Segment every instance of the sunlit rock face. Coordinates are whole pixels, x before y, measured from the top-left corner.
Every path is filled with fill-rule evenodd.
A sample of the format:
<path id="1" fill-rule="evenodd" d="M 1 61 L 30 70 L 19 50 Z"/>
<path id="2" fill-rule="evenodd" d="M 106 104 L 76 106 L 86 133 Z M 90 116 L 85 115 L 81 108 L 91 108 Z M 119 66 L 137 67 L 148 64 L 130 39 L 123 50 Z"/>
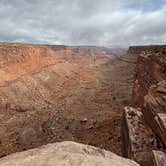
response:
<path id="1" fill-rule="evenodd" d="M 61 166 L 67 165 L 68 166 L 77 166 L 81 165 L 88 166 L 94 166 L 98 165 L 103 166 L 139 166 L 139 164 L 135 163 L 135 162 L 128 159 L 125 159 L 110 152 L 106 151 L 102 149 L 96 148 L 92 146 L 85 145 L 72 142 L 63 142 L 59 143 L 49 144 L 38 148 L 23 152 L 13 154 L 9 156 L 0 159 L 0 165 L 3 166 L 19 165 L 24 166 L 30 165 L 31 166 L 52 166 L 56 165 Z"/>

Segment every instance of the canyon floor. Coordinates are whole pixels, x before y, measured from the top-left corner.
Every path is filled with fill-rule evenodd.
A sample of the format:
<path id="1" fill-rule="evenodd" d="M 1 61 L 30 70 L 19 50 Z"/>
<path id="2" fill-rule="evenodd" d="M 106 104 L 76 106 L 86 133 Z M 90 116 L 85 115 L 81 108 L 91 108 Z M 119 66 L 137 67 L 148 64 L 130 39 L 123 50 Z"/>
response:
<path id="1" fill-rule="evenodd" d="M 121 154 L 121 140 L 120 136 L 121 118 L 124 106 L 129 105 L 131 100 L 135 68 L 135 62 L 129 60 L 134 58 L 127 55 L 126 54 L 124 59 L 122 54 L 120 55 L 109 53 L 102 55 L 91 54 L 86 52 L 86 56 L 74 54 L 61 56 L 53 51 L 51 58 L 45 57 L 40 58 L 36 61 L 32 60 L 26 64 L 20 65 L 20 63 L 11 64 L 0 68 L 1 77 L 0 84 L 0 104 L 1 108 L 0 121 L 0 155 L 3 156 L 18 151 L 24 150 L 41 145 L 54 142 L 65 141 L 74 141 L 95 146 L 109 150 L 117 154 Z"/>
<path id="2" fill-rule="evenodd" d="M 57 127 L 54 129 L 54 133 L 58 133 L 57 138 L 58 141 L 71 139 L 74 141 L 92 145 L 112 151 L 120 155 L 121 143 L 120 133 L 121 121 L 121 117 L 124 106 L 129 104 L 131 98 L 133 81 L 134 65 L 133 63 L 127 63 L 123 61 L 119 60 L 114 56 L 110 54 L 110 58 L 102 58 L 98 57 L 94 63 L 93 59 L 89 61 L 85 60 L 77 63 L 78 67 L 75 71 L 79 76 L 67 82 L 62 93 L 61 92 L 62 97 L 59 101 L 63 103 L 63 107 L 59 107 L 63 110 L 57 112 L 56 117 L 54 122 Z M 64 130 L 61 129 L 63 125 Z"/>

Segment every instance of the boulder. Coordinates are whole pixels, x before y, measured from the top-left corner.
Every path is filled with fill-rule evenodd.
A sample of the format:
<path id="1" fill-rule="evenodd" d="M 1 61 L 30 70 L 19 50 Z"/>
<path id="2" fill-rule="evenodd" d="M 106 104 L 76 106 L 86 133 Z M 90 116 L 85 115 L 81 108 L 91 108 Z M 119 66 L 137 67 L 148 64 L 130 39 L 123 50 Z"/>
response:
<path id="1" fill-rule="evenodd" d="M 0 159 L 0 165 L 3 166 L 12 166 L 10 165 L 17 166 L 48 166 L 52 166 L 56 165 L 61 166 L 67 165 L 68 166 L 98 166 L 140 166 L 137 163 L 128 159 L 125 159 L 116 155 L 111 152 L 106 151 L 102 149 L 96 148 L 95 147 L 81 144 L 72 142 L 60 142 L 62 143 L 58 143 L 50 144 L 34 149 L 26 151 L 13 154 Z"/>

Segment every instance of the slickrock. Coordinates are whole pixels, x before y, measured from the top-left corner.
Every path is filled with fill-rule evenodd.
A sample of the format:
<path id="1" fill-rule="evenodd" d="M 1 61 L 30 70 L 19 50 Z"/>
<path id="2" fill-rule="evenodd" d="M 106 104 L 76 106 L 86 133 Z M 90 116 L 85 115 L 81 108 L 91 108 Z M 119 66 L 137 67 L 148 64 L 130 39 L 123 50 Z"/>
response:
<path id="1" fill-rule="evenodd" d="M 153 151 L 153 158 L 154 166 L 165 166 L 166 164 L 166 153 L 165 153 L 161 151 Z"/>
<path id="2" fill-rule="evenodd" d="M 144 101 L 144 107 L 142 111 L 145 119 L 148 124 L 156 134 L 156 135 L 160 137 L 165 145 L 166 147 L 166 80 L 159 82 L 158 84 L 153 86 L 150 88 L 147 96 L 145 96 Z"/>
<path id="3" fill-rule="evenodd" d="M 55 166 L 53 165 L 61 166 L 65 166 L 63 165 L 70 166 L 120 166 L 139 166 L 139 164 L 135 163 L 135 162 L 128 159 L 125 159 L 116 155 L 111 152 L 91 146 L 76 143 L 72 142 L 60 142 L 62 143 L 58 143 L 50 144 L 34 149 L 23 152 L 13 154 L 6 157 L 0 159 L 0 165 L 3 166 L 12 166 L 10 165 L 17 166 L 49 166 Z"/>
<path id="4" fill-rule="evenodd" d="M 125 157 L 130 158 L 136 161 L 141 165 L 146 166 L 150 166 L 152 165 L 152 161 L 151 150 L 155 149 L 159 149 L 157 147 L 161 144 L 152 131 L 146 124 L 144 120 L 142 112 L 138 109 L 130 107 L 125 107 L 122 124 L 122 155 Z"/>
<path id="5" fill-rule="evenodd" d="M 136 106 L 142 107 L 143 105 L 144 100 L 144 96 L 147 95 L 149 89 L 151 85 L 156 84 L 161 81 L 166 79 L 166 49 L 164 46 L 159 49 L 156 50 L 158 51 L 147 52 L 143 52 L 138 58 L 136 70 L 136 74 L 135 79 L 133 94 L 133 99 L 132 103 L 135 107 Z"/>

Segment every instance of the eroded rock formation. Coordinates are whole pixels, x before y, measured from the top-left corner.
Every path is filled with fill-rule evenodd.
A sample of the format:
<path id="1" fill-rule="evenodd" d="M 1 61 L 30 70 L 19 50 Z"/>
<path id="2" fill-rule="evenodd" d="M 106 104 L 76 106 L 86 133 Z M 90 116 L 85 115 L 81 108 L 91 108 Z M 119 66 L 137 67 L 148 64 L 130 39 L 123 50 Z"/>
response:
<path id="1" fill-rule="evenodd" d="M 151 129 L 146 123 L 143 117 L 143 116 L 142 112 L 138 109 L 130 107 L 126 107 L 125 110 L 123 117 L 122 126 L 122 153 L 124 157 L 130 158 L 140 163 L 140 164 L 144 166 L 148 166 L 153 165 L 152 162 L 151 150 L 155 150 L 159 149 L 157 147 L 161 144 L 160 140 L 158 140 L 154 133 L 153 133 Z"/>
<path id="2" fill-rule="evenodd" d="M 135 82 L 134 86 L 133 99 L 132 104 L 135 106 L 143 106 L 144 96 L 147 95 L 149 89 L 151 85 L 156 84 L 161 81 L 166 79 L 166 50 L 164 46 L 163 48 L 159 49 L 157 53 L 153 51 L 154 52 L 143 52 L 138 58 L 138 60 L 136 70 Z"/>
<path id="3" fill-rule="evenodd" d="M 123 116 L 122 131 L 122 145 L 123 155 L 127 157 L 131 158 L 138 162 L 144 166 L 155 165 L 162 165 L 162 164 L 166 165 L 165 159 L 166 143 L 166 82 L 166 50 L 165 46 L 156 49 L 158 51 L 147 52 L 141 53 L 138 59 L 137 66 L 136 78 L 133 93 L 133 104 L 137 108 L 125 108 L 125 112 Z M 162 160 L 161 164 L 159 164 L 160 157 L 159 153 L 151 152 L 154 150 L 160 150 L 164 155 L 162 155 Z"/>
<path id="4" fill-rule="evenodd" d="M 142 110 L 144 117 L 146 121 L 152 129 L 157 136 L 161 138 L 166 147 L 166 80 L 164 80 L 153 86 L 149 89 L 148 95 L 145 96 L 144 101 L 144 107 Z"/>

